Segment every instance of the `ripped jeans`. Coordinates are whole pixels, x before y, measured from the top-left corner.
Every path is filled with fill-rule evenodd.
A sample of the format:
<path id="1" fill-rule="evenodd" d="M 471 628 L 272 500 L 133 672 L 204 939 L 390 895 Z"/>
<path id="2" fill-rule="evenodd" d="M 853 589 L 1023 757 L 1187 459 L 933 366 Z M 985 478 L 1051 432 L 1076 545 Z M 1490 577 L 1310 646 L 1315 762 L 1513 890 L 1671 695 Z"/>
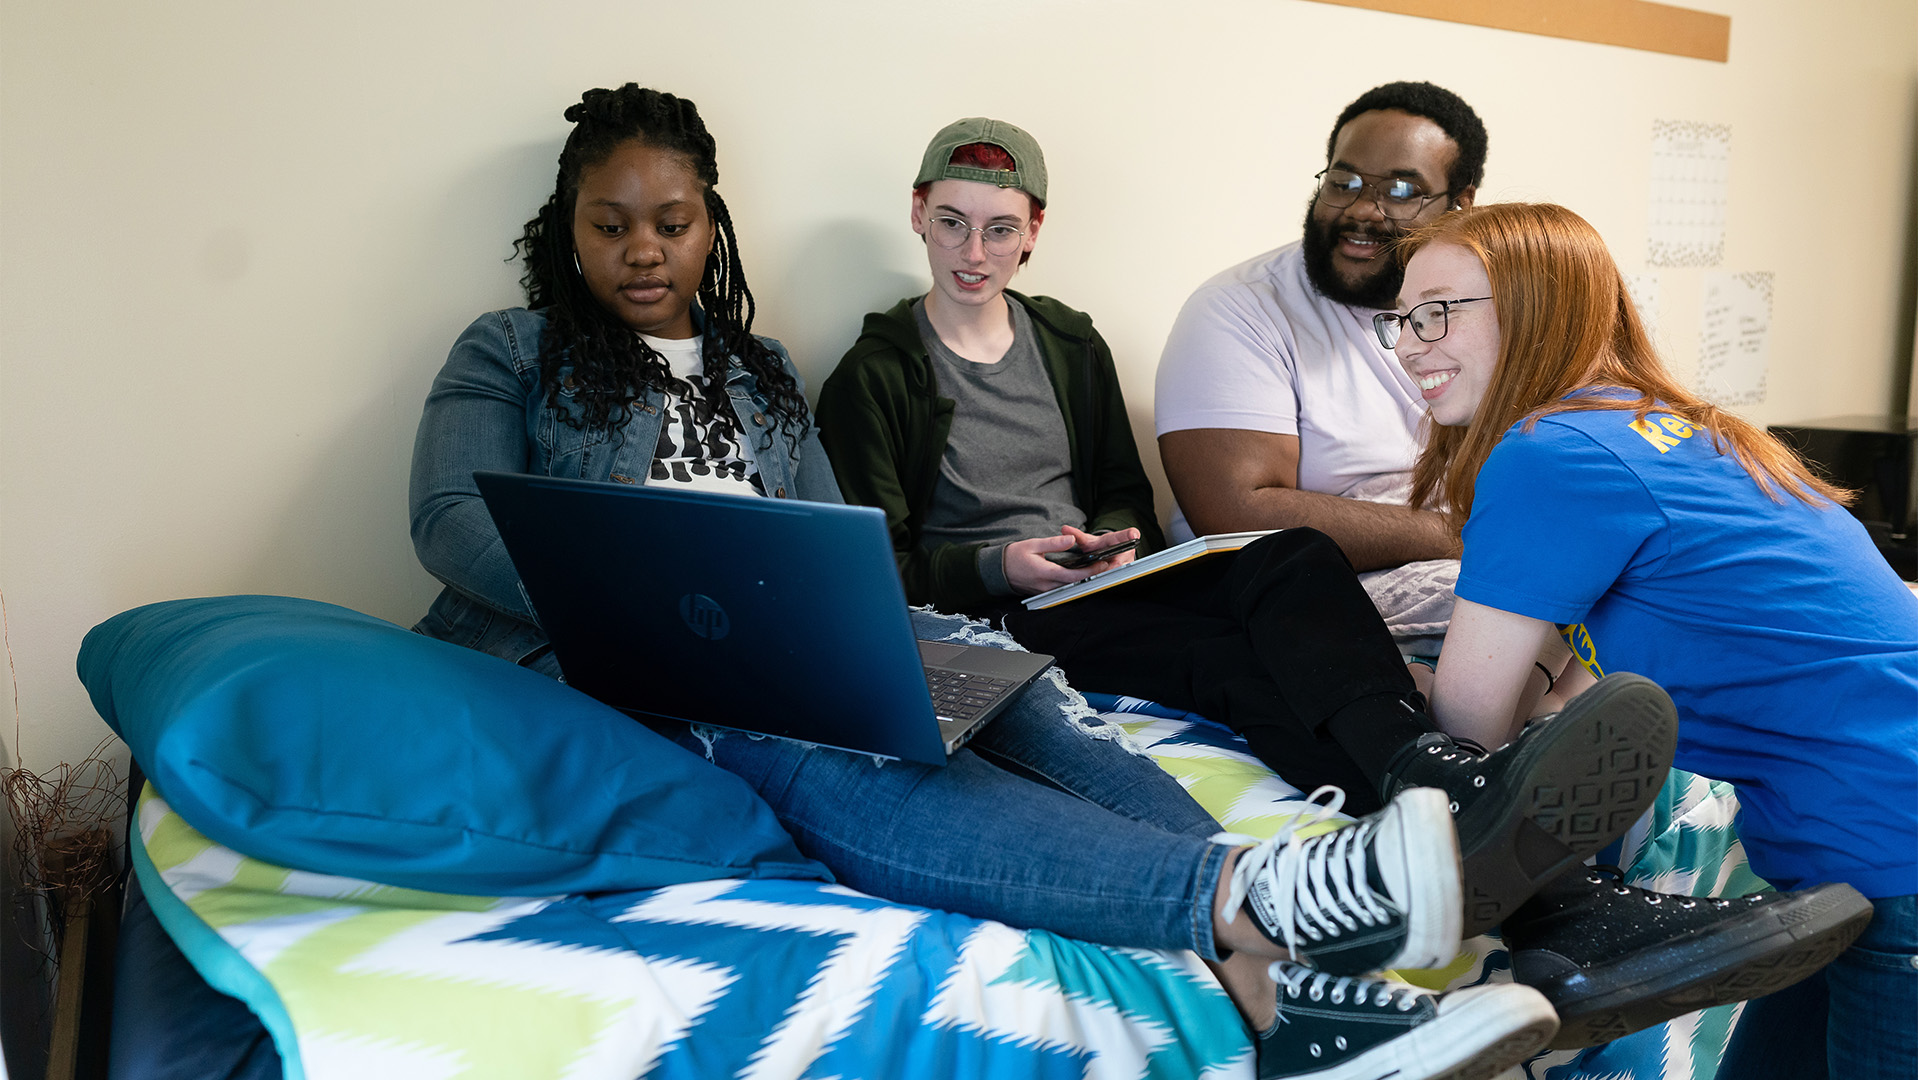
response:
<path id="1" fill-rule="evenodd" d="M 1132 752 L 1122 732 L 1101 721 L 1052 669 L 939 768 L 787 742 L 671 725 L 661 731 L 745 780 L 769 803 L 802 852 L 828 866 L 842 883 L 875 896 L 1117 946 L 1191 950 L 1215 960 L 1211 904 L 1228 849 L 1207 840 L 1220 826 L 1149 758 Z M 1006 636 L 959 617 L 915 611 L 914 630 L 919 638 L 1017 647 Z"/>

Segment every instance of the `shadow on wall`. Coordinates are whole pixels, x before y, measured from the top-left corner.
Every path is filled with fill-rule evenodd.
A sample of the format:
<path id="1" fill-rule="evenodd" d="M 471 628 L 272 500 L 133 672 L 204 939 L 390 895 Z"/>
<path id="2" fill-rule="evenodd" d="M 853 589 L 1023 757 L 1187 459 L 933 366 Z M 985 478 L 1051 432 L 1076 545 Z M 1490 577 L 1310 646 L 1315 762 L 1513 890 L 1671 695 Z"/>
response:
<path id="1" fill-rule="evenodd" d="M 283 475 L 282 506 L 253 562 L 237 578 L 258 588 L 333 602 L 408 626 L 423 613 L 440 586 L 419 567 L 409 540 L 407 490 L 413 440 L 427 392 L 459 332 L 483 312 L 524 304 L 512 242 L 550 194 L 560 142 L 556 139 L 505 148 L 447 175 L 430 190 L 397 192 L 387 220 L 369 222 L 367 235 L 388 257 L 366 260 L 365 318 L 354 322 L 378 335 L 362 345 L 375 360 L 361 369 L 378 374 L 356 393 L 350 386 L 340 397 L 346 404 L 320 431 L 288 431 L 286 437 L 317 442 L 286 456 L 308 466 Z"/>
<path id="2" fill-rule="evenodd" d="M 865 313 L 887 309 L 903 297 L 924 294 L 930 286 L 925 277 L 891 268 L 901 249 L 900 236 L 869 221 L 842 219 L 819 225 L 799 239 L 792 249 L 797 253 L 765 287 L 756 286 L 755 294 L 765 306 L 766 318 L 756 317 L 756 330 L 782 339 L 806 383 L 808 401 L 817 400 L 818 387 L 857 338 Z M 749 282 L 753 281 L 753 267 L 748 266 Z"/>
<path id="3" fill-rule="evenodd" d="M 389 389 L 375 389 L 356 414 L 344 418 L 305 459 L 313 464 L 304 475 L 290 471 L 283 477 L 289 497 L 264 538 L 255 561 L 241 571 L 241 581 L 262 583 L 260 590 L 326 601 L 409 626 L 423 614 L 440 587 L 420 568 L 409 539 L 407 497 L 410 455 L 420 402 L 401 400 Z"/>

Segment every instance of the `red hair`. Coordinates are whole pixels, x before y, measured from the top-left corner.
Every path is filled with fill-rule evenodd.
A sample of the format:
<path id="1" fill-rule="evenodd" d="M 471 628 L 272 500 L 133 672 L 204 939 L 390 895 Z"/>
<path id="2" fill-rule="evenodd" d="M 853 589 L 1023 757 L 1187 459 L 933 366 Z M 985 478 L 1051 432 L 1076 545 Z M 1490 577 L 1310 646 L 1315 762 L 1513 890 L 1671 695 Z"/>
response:
<path id="1" fill-rule="evenodd" d="M 998 145 L 987 143 L 973 143 L 960 146 L 950 155 L 948 164 L 989 170 L 1012 171 L 1017 170 L 1017 163 L 1010 153 Z M 1044 209 L 1037 199 L 1023 191 L 1028 199 L 1031 213 L 1030 224 L 1039 224 L 1044 216 Z M 913 188 L 914 195 L 924 199 L 932 183 L 928 181 Z M 1021 251 L 1020 265 L 1025 265 L 1031 255 L 1031 251 Z"/>
<path id="2" fill-rule="evenodd" d="M 1823 498 L 1845 504 L 1851 494 L 1813 475 L 1794 453 L 1761 429 L 1687 391 L 1661 364 L 1604 241 L 1591 225 L 1568 209 L 1550 204 L 1507 203 L 1456 211 L 1406 237 L 1397 248 L 1403 263 L 1426 244 L 1452 244 L 1475 254 L 1488 274 L 1501 336 L 1492 379 L 1470 423 L 1451 428 L 1423 421 L 1430 438 L 1415 466 L 1410 504 L 1445 511 L 1457 535 L 1472 506 L 1477 474 L 1495 446 L 1516 422 L 1528 431 L 1540 417 L 1573 410 L 1619 407 L 1620 400 L 1567 396 L 1582 387 L 1618 387 L 1636 395 L 1627 404 L 1642 421 L 1655 408 L 1708 432 L 1717 451 L 1730 452 L 1758 487 L 1777 502 L 1785 495 L 1818 506 Z"/>

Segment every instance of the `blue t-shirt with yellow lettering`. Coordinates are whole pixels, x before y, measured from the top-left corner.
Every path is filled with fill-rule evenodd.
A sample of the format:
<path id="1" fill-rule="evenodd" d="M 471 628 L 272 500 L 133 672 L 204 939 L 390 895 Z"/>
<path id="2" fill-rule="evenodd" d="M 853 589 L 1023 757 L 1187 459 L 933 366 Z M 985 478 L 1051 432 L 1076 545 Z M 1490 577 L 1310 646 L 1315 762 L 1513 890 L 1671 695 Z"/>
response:
<path id="1" fill-rule="evenodd" d="M 1788 495 L 1770 499 L 1730 455 L 1715 451 L 1710 433 L 1657 411 L 1638 421 L 1631 410 L 1601 408 L 1560 413 L 1509 429 L 1478 475 L 1456 594 L 1474 602 L 1558 624 L 1577 655 L 1596 675 L 1625 670 L 1652 678 L 1672 695 L 1681 716 L 1677 766 L 1737 785 L 1742 805 L 1740 832 L 1755 872 L 1781 888 L 1844 880 L 1872 899 L 1916 893 L 1916 664 L 1916 602 L 1848 512 L 1822 499 L 1817 508 Z"/>

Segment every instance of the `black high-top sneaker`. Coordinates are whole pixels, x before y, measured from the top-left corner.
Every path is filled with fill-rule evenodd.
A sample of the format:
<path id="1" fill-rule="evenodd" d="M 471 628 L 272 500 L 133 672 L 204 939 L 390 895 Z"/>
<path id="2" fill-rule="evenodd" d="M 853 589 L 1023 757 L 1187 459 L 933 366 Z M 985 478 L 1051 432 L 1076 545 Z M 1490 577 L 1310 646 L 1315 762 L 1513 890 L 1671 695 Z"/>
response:
<path id="1" fill-rule="evenodd" d="M 1848 884 L 1827 884 L 1793 892 L 1759 893 L 1732 899 L 1698 898 L 1652 892 L 1625 884 L 1617 867 L 1598 867 L 1554 881 L 1508 919 L 1501 930 L 1510 952 L 1515 979 L 1543 992 L 1563 1022 L 1553 1048 L 1570 1049 L 1599 1044 L 1693 1011 L 1770 994 L 1815 973 L 1842 953 L 1872 920 L 1873 905 Z"/>
<path id="2" fill-rule="evenodd" d="M 1459 858 L 1444 792 L 1416 787 L 1401 792 L 1387 807 L 1344 828 L 1305 839 L 1299 834 L 1337 810 L 1344 795 L 1330 785 L 1313 792 L 1312 802 L 1330 793 L 1335 799 L 1289 829 L 1244 851 L 1234 869 L 1222 915 L 1228 923 L 1247 913 L 1264 935 L 1295 958 L 1337 974 L 1356 974 L 1389 968 L 1436 967 L 1456 956 L 1461 941 Z M 1224 834 L 1214 839 L 1227 842 L 1246 839 Z"/>
<path id="3" fill-rule="evenodd" d="M 1276 1020 L 1266 1031 L 1256 1033 L 1256 1074 L 1263 1080 L 1486 1080 L 1527 1059 L 1548 1040 L 1558 1025 L 1552 1008 L 1538 992 L 1514 983 L 1490 984 L 1436 996 L 1403 984 L 1373 979 L 1337 977 L 1283 960 L 1270 966 L 1277 997 Z"/>
<path id="4" fill-rule="evenodd" d="M 1488 931 L 1544 884 L 1567 872 L 1626 832 L 1657 796 L 1671 766 L 1677 734 L 1677 716 L 1670 698 L 1654 683 L 1638 675 L 1619 673 L 1604 677 L 1557 714 L 1531 722 L 1512 743 L 1489 754 L 1470 743 L 1437 733 L 1423 737 L 1393 760 L 1384 787 L 1390 792 L 1410 784 L 1446 790 L 1459 835 L 1465 891 L 1464 930 L 1468 937 Z"/>

